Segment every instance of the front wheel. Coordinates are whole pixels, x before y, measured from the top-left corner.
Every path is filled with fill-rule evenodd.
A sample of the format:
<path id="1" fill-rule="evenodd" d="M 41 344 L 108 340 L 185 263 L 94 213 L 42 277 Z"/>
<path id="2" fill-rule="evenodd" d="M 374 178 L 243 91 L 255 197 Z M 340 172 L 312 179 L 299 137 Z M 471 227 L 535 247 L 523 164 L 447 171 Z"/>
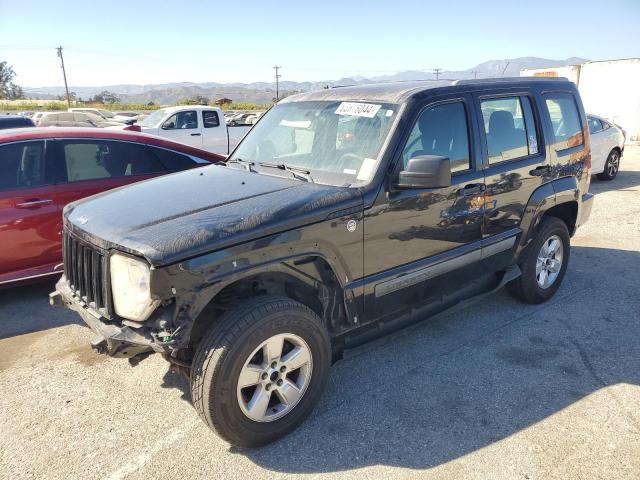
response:
<path id="1" fill-rule="evenodd" d="M 620 162 L 620 154 L 617 149 L 613 149 L 607 158 L 603 172 L 597 175 L 598 179 L 606 181 L 612 180 L 616 177 L 619 170 Z"/>
<path id="2" fill-rule="evenodd" d="M 560 286 L 568 265 L 570 253 L 570 238 L 566 224 L 560 219 L 553 217 L 545 217 L 540 224 L 535 238 L 524 252 L 520 265 L 522 275 L 507 285 L 508 291 L 516 298 L 527 303 L 537 304 L 544 302 L 553 296 Z"/>
<path id="3" fill-rule="evenodd" d="M 193 403 L 200 416 L 216 433 L 233 445 L 244 447 L 257 447 L 278 439 L 295 428 L 310 414 L 325 388 L 330 368 L 331 352 L 329 337 L 319 317 L 304 305 L 290 299 L 264 296 L 255 298 L 228 311 L 216 321 L 198 345 L 192 366 L 191 387 Z"/>

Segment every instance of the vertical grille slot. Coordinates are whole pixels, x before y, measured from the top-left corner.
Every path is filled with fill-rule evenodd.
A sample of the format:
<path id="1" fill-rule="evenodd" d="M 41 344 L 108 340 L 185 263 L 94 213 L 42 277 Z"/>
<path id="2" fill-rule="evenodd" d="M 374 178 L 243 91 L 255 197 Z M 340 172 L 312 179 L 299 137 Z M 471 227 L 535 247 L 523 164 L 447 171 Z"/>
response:
<path id="1" fill-rule="evenodd" d="M 81 242 L 65 231 L 63 241 L 64 272 L 70 287 L 81 300 L 91 307 L 105 316 L 110 317 L 111 309 L 109 295 L 109 289 L 106 264 L 106 256 L 96 248 Z"/>

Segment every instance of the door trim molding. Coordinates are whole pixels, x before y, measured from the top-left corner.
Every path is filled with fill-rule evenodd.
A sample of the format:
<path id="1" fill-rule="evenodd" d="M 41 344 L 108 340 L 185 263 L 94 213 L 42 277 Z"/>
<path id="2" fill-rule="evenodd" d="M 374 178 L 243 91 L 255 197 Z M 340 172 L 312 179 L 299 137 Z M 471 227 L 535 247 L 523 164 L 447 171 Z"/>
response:
<path id="1" fill-rule="evenodd" d="M 426 265 L 422 266 L 416 270 L 399 274 L 394 278 L 377 283 L 374 288 L 375 297 L 380 297 L 434 278 L 511 249 L 515 245 L 517 237 L 521 232 L 520 228 L 515 228 L 482 240 L 431 257 Z M 420 263 L 424 262 L 423 258 Z"/>

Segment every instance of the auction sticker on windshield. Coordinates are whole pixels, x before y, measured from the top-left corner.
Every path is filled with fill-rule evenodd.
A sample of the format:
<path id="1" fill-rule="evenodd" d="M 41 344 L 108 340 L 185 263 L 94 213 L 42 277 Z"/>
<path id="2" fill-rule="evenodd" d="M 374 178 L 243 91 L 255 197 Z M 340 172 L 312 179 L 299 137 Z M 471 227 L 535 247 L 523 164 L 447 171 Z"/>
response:
<path id="1" fill-rule="evenodd" d="M 347 115 L 365 117 L 370 118 L 374 117 L 381 107 L 381 105 L 373 104 L 360 103 L 350 102 L 342 102 L 337 109 L 335 113 L 339 115 Z"/>

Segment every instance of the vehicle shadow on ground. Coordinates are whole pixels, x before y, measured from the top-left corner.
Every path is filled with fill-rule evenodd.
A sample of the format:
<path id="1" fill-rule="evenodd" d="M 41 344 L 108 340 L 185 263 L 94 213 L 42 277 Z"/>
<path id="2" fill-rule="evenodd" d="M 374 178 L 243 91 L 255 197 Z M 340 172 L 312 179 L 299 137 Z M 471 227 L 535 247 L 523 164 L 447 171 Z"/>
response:
<path id="1" fill-rule="evenodd" d="M 49 303 L 48 294 L 55 290 L 55 282 L 47 282 L 38 284 L 16 287 L 0 290 L 0 339 L 2 339 L 71 324 L 83 324 L 79 316 L 70 310 L 51 307 Z"/>
<path id="2" fill-rule="evenodd" d="M 640 171 L 632 171 L 620 170 L 617 176 L 612 181 L 606 181 L 598 180 L 596 176 L 593 176 L 591 182 L 589 190 L 590 192 L 595 194 L 602 193 L 609 191 L 619 191 L 636 187 L 640 185 Z"/>
<path id="3" fill-rule="evenodd" d="M 439 316 L 374 343 L 333 366 L 329 389 L 313 416 L 292 434 L 271 445 L 255 450 L 230 449 L 269 470 L 291 473 L 314 473 L 350 470 L 373 465 L 385 465 L 421 469 L 437 466 L 491 445 L 579 403 L 585 397 L 607 387 L 621 383 L 640 385 L 640 324 L 636 315 L 640 308 L 640 252 L 574 246 L 569 270 L 562 287 L 551 301 L 542 305 L 524 305 L 513 301 L 504 291 L 459 312 Z M 602 289 L 602 280 L 591 275 L 595 268 L 626 279 L 615 289 Z M 625 415 L 624 408 L 619 405 L 610 407 L 619 415 Z M 640 429 L 629 417 L 629 430 Z"/>

